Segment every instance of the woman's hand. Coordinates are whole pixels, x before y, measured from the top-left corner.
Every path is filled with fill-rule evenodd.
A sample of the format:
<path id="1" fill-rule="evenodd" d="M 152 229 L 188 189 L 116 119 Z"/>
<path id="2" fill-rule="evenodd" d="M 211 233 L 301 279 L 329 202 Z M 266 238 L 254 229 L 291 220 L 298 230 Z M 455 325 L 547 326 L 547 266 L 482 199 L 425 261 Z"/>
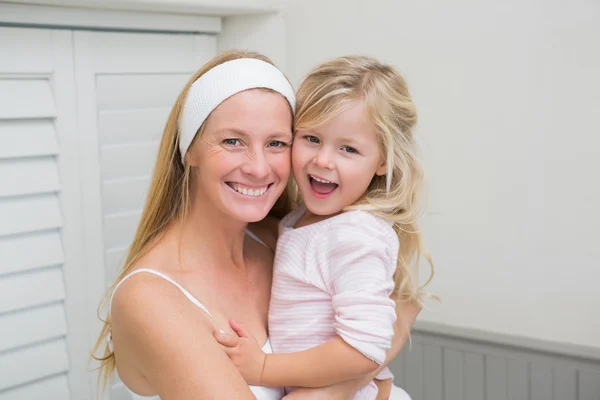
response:
<path id="1" fill-rule="evenodd" d="M 236 366 L 241 374 L 249 385 L 261 385 L 262 373 L 266 359 L 266 355 L 262 350 L 256 339 L 248 332 L 243 324 L 231 320 L 230 325 L 237 334 L 237 336 L 218 332 L 214 334 L 215 338 L 222 346 L 225 352 Z"/>
<path id="2" fill-rule="evenodd" d="M 388 400 L 390 396 L 392 387 L 392 379 L 380 380 L 375 379 L 374 382 L 378 388 L 378 392 L 376 400 Z"/>
<path id="3" fill-rule="evenodd" d="M 344 383 L 321 388 L 298 388 L 291 393 L 285 396 L 282 400 L 347 400 L 352 398 L 358 388 L 353 385 L 348 385 Z"/>
<path id="4" fill-rule="evenodd" d="M 303 400 L 307 399 L 314 400 L 345 400 L 352 399 L 355 394 L 360 388 L 358 380 L 353 380 L 322 388 L 299 388 L 284 397 L 283 400 Z M 391 378 L 384 381 L 376 381 L 379 390 L 376 400 L 388 400 L 390 395 L 392 384 Z"/>

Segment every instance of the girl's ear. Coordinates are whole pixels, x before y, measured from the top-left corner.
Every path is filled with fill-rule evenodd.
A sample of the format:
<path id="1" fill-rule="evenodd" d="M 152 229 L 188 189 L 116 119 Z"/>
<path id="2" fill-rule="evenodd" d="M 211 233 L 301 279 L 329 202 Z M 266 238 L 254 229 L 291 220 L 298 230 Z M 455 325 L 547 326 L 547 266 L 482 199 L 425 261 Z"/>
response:
<path id="1" fill-rule="evenodd" d="M 383 160 L 382 163 L 377 169 L 375 173 L 378 176 L 382 176 L 387 174 L 387 164 L 385 160 Z"/>

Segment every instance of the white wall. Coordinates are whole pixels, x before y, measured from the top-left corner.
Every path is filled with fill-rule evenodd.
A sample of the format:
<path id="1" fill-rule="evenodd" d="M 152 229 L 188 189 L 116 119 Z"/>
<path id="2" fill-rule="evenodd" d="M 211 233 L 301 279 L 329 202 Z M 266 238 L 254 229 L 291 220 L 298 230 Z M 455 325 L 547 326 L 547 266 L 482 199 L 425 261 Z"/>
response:
<path id="1" fill-rule="evenodd" d="M 288 74 L 295 83 L 316 64 L 334 56 L 354 53 L 369 54 L 398 66 L 406 76 L 421 114 L 419 133 L 431 184 L 429 213 L 424 224 L 427 242 L 438 270 L 430 289 L 442 298 L 441 305 L 430 304 L 434 310 L 422 312 L 420 319 L 544 339 L 600 347 L 600 252 L 598 244 L 600 223 L 598 174 L 600 167 L 600 122 L 600 2 L 577 0 L 567 2 L 526 0 L 445 2 L 382 0 L 286 0 L 284 6 Z"/>

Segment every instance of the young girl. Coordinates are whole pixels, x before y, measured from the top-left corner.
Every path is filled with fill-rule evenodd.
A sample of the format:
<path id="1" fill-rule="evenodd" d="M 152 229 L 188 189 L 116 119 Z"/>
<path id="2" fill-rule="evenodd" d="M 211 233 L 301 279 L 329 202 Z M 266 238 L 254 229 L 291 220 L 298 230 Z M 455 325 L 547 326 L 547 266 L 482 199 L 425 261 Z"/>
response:
<path id="1" fill-rule="evenodd" d="M 399 301 L 420 301 L 421 294 L 417 284 L 416 271 L 419 256 L 423 251 L 416 222 L 420 213 L 422 168 L 415 154 L 412 130 L 417 118 L 414 106 L 404 80 L 394 68 L 367 57 L 342 57 L 320 65 L 306 77 L 298 90 L 295 135 L 292 152 L 293 173 L 303 200 L 300 206 L 281 221 L 275 261 L 269 317 L 269 335 L 275 354 L 264 354 L 256 341 L 241 324 L 230 321 L 239 338 L 216 333 L 217 338 L 250 385 L 286 386 L 288 391 L 297 386 L 312 387 L 325 386 L 377 371 L 384 362 L 394 333 L 395 305 L 392 295 Z M 372 382 L 356 394 L 355 399 L 376 399 L 378 389 Z M 386 369 L 378 375 L 379 379 L 391 378 L 391 374 Z"/>

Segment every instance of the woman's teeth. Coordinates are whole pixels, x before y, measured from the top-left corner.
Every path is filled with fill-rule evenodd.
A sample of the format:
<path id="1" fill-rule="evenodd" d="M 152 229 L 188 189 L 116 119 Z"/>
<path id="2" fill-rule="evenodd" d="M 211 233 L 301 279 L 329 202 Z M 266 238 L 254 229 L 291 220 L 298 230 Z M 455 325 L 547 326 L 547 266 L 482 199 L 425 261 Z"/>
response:
<path id="1" fill-rule="evenodd" d="M 233 184 L 229 185 L 236 191 L 241 194 L 254 197 L 262 196 L 266 191 L 268 188 L 268 186 L 261 188 L 256 189 L 248 188 Z"/>

